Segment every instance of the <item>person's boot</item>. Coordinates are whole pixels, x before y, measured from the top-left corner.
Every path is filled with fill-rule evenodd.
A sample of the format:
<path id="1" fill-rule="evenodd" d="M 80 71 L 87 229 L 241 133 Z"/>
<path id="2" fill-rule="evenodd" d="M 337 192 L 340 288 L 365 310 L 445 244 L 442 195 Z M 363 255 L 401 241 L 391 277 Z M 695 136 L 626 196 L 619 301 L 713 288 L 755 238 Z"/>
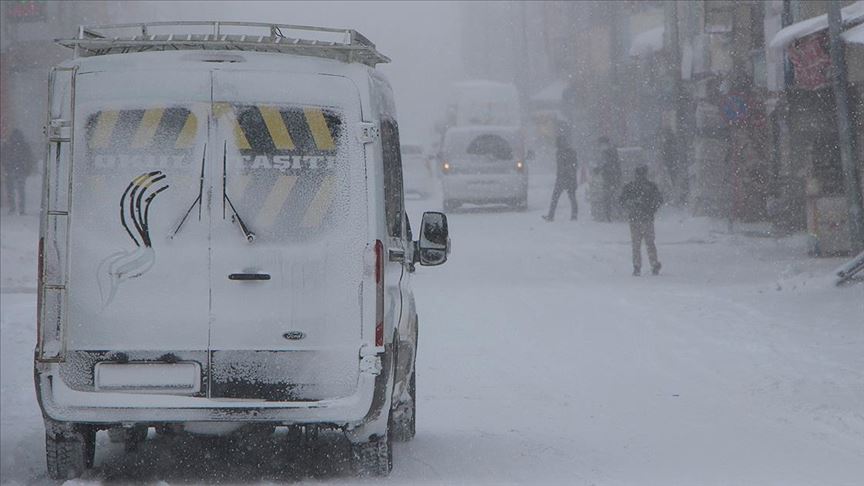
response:
<path id="1" fill-rule="evenodd" d="M 652 275 L 659 275 L 662 266 L 660 262 L 657 262 L 656 264 L 652 266 Z"/>
<path id="2" fill-rule="evenodd" d="M 542 217 L 545 221 L 550 222 L 552 222 L 554 219 L 555 218 L 551 215 L 543 215 Z"/>
<path id="3" fill-rule="evenodd" d="M 634 267 L 632 276 L 637 277 L 641 276 L 641 269 L 638 267 Z"/>

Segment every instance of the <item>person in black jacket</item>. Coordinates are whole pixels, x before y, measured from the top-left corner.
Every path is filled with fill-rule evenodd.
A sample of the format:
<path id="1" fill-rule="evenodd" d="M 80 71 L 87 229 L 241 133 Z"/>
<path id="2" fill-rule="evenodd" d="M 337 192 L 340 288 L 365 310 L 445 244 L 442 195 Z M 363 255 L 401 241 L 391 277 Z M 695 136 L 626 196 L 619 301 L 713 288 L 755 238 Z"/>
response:
<path id="1" fill-rule="evenodd" d="M 651 266 L 652 274 L 657 275 L 662 267 L 658 259 L 655 242 L 654 219 L 657 211 L 663 203 L 663 198 L 656 184 L 648 179 L 646 166 L 636 167 L 635 180 L 625 185 L 619 199 L 621 206 L 627 211 L 630 227 L 632 248 L 633 270 L 633 276 L 641 276 L 641 244 L 644 239 Z"/>
<path id="2" fill-rule="evenodd" d="M 578 210 L 576 197 L 577 181 L 577 156 L 575 150 L 569 147 L 564 136 L 559 136 L 556 141 L 556 145 L 557 151 L 556 156 L 557 168 L 555 185 L 553 191 L 548 214 L 542 217 L 546 220 L 550 222 L 554 220 L 554 216 L 561 193 L 566 191 L 570 201 L 571 207 L 571 220 L 577 220 Z"/>
<path id="3" fill-rule="evenodd" d="M 17 208 L 18 214 L 25 215 L 26 185 L 26 180 L 32 171 L 34 163 L 32 152 L 21 130 L 17 128 L 11 132 L 8 140 L 3 140 L 0 146 L 0 163 L 2 163 L 2 176 L 9 206 L 9 214 L 14 214 Z"/>

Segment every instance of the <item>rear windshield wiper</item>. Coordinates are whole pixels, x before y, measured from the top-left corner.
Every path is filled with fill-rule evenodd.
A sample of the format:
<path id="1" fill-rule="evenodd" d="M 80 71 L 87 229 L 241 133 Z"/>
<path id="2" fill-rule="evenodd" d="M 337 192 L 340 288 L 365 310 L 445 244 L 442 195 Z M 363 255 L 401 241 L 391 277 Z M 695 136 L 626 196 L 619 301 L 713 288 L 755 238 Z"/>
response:
<path id="1" fill-rule="evenodd" d="M 237 222 L 246 239 L 249 243 L 253 242 L 255 238 L 255 233 L 249 230 L 237 211 L 227 194 L 227 141 L 225 141 L 223 149 L 223 219 L 225 218 L 226 208 L 226 201 L 228 208 L 229 206 L 233 214 L 232 219 Z"/>
<path id="2" fill-rule="evenodd" d="M 201 206 L 202 199 L 204 180 L 204 175 L 206 156 L 206 143 L 203 148 L 203 151 L 199 184 L 199 192 L 197 197 L 190 206 L 177 226 L 169 236 L 169 239 L 173 239 L 179 231 L 187 219 L 193 208 L 198 204 L 198 219 L 201 220 L 202 212 L 202 204 Z"/>

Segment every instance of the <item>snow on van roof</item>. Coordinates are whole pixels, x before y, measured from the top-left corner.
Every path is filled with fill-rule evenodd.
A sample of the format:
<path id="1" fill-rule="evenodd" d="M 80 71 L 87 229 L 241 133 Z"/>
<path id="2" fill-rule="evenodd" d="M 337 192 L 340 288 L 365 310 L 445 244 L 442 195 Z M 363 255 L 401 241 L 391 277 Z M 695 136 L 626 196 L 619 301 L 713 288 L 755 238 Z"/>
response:
<path id="1" fill-rule="evenodd" d="M 69 59 L 59 65 L 65 68 L 77 67 L 79 73 L 116 71 L 152 71 L 156 72 L 208 70 L 213 68 L 212 62 L 220 62 L 220 69 L 224 71 L 242 70 L 275 71 L 296 73 L 337 75 L 352 79 L 356 83 L 368 77 L 371 67 L 357 63 L 344 63 L 337 60 L 296 55 L 259 52 L 213 51 L 159 51 L 124 54 L 118 54 Z M 163 93 L 170 87 L 165 85 L 154 85 L 153 90 Z M 371 71 L 383 76 L 379 71 Z"/>
<path id="2" fill-rule="evenodd" d="M 83 57 L 151 51 L 206 50 L 257 51 L 327 58 L 349 63 L 357 62 L 373 67 L 380 63 L 388 63 L 390 59 L 377 51 L 374 44 L 356 30 L 267 23 L 207 21 L 178 21 L 90 26 L 80 26 L 77 37 L 72 39 L 58 39 L 57 43 L 75 50 L 76 57 Z"/>

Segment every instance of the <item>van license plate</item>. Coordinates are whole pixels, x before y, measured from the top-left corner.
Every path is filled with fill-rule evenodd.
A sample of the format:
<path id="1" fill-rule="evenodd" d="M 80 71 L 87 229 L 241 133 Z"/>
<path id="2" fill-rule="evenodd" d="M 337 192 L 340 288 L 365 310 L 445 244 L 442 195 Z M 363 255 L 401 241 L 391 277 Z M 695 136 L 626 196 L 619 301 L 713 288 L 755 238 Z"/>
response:
<path id="1" fill-rule="evenodd" d="M 197 393 L 200 389 L 200 365 L 196 362 L 166 363 L 114 363 L 100 362 L 95 365 L 95 388 L 99 391 L 162 393 Z"/>

